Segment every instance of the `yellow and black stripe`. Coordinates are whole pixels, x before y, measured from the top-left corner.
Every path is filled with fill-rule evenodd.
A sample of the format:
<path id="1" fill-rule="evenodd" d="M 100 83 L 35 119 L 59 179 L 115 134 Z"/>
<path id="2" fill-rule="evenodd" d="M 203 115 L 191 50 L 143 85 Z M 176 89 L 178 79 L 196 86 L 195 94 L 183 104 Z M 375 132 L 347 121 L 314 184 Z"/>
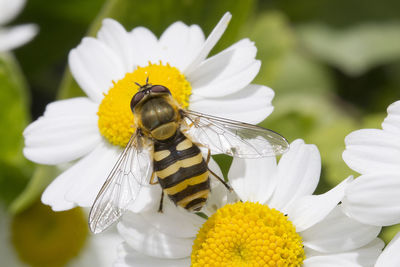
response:
<path id="1" fill-rule="evenodd" d="M 210 189 L 209 174 L 207 164 L 204 160 L 200 149 L 189 139 L 178 130 L 176 135 L 169 140 L 163 142 L 155 141 L 154 145 L 153 164 L 156 175 L 161 186 L 164 191 L 175 204 L 191 211 L 197 211 L 201 209 L 206 202 Z"/>

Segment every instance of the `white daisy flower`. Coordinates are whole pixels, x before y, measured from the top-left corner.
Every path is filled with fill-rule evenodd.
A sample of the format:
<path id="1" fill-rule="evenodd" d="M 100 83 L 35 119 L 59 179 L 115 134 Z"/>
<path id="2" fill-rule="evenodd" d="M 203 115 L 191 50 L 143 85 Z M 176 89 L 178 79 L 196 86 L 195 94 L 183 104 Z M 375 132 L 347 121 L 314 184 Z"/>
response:
<path id="1" fill-rule="evenodd" d="M 375 267 L 396 267 L 400 266 L 400 257 L 398 253 L 400 249 L 400 231 L 390 242 L 385 248 L 381 255 L 379 257 L 375 265 Z"/>
<path id="2" fill-rule="evenodd" d="M 251 123 L 258 123 L 272 112 L 271 102 L 274 92 L 267 87 L 250 83 L 259 71 L 260 63 L 255 57 L 257 50 L 253 43 L 247 39 L 241 40 L 214 56 L 207 58 L 208 54 L 224 32 L 231 18 L 230 14 L 226 13 L 206 40 L 202 31 L 197 25 L 188 26 L 181 22 L 174 23 L 157 39 L 153 33 L 145 28 L 139 26 L 128 33 L 118 22 L 105 18 L 96 38 L 84 38 L 81 44 L 69 53 L 69 64 L 73 76 L 88 96 L 54 102 L 48 105 L 43 116 L 28 126 L 24 132 L 25 140 L 24 155 L 32 161 L 43 164 L 58 164 L 80 159 L 76 164 L 63 173 L 47 188 L 42 196 L 42 201 L 56 210 L 67 210 L 77 205 L 86 207 L 91 205 L 122 150 L 135 130 L 133 126 L 133 115 L 130 109 L 130 100 L 139 88 L 135 83 L 144 84 L 148 76 L 150 84 L 161 84 L 169 88 L 173 96 L 182 107 L 200 112 Z"/>
<path id="3" fill-rule="evenodd" d="M 20 13 L 22 9 L 25 4 L 25 0 L 0 0 L 0 52 L 7 51 L 11 50 L 20 46 L 28 42 L 36 35 L 38 31 L 38 27 L 33 24 L 27 24 L 15 26 L 6 27 L 2 26 L 6 24 L 12 20 Z"/>
<path id="4" fill-rule="evenodd" d="M 343 158 L 348 166 L 362 175 L 353 181 L 346 190 L 346 195 L 343 201 L 343 206 L 347 214 L 364 223 L 375 225 L 385 226 L 395 224 L 400 222 L 400 121 L 400 101 L 397 101 L 388 107 L 388 115 L 382 123 L 382 129 L 364 129 L 355 131 L 351 133 L 345 138 L 346 148 L 343 154 Z"/>
<path id="5" fill-rule="evenodd" d="M 307 145 L 301 140 L 297 140 L 292 143 L 288 152 L 282 156 L 278 165 L 274 157 L 248 160 L 234 159 L 229 174 L 231 184 L 237 194 L 243 202 L 225 205 L 228 200 L 226 189 L 221 186 L 214 189 L 208 204 L 209 210 L 219 208 L 207 221 L 193 214 L 181 211 L 172 206 L 162 214 L 154 212 L 128 213 L 118 225 L 118 230 L 125 241 L 120 247 L 119 258 L 114 266 L 122 267 L 131 266 L 306 266 L 373 266 L 383 247 L 383 243 L 377 236 L 382 227 L 363 224 L 345 215 L 339 203 L 342 199 L 347 186 L 352 179 L 350 177 L 331 190 L 321 195 L 312 195 L 319 181 L 321 166 L 320 155 L 315 145 Z"/>
<path id="6" fill-rule="evenodd" d="M 48 207 L 38 203 L 35 204 L 20 214 L 13 216 L 7 213 L 0 204 L 0 250 L 1 266 L 13 267 L 36 266 L 101 267 L 110 267 L 117 256 L 116 246 L 123 241 L 116 231 L 109 231 L 101 235 L 93 235 L 88 233 L 86 217 L 86 213 L 79 209 L 58 213 L 52 212 Z"/>

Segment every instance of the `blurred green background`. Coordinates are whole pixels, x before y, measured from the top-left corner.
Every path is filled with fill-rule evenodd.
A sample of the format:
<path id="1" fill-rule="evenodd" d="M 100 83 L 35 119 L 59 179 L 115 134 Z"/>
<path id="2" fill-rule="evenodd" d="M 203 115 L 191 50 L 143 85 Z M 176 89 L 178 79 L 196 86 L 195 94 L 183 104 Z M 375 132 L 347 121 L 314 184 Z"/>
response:
<path id="1" fill-rule="evenodd" d="M 291 141 L 298 138 L 317 145 L 321 153 L 323 170 L 318 193 L 325 192 L 353 173 L 342 161 L 341 154 L 344 149 L 344 137 L 352 131 L 361 128 L 378 128 L 386 114 L 386 107 L 400 98 L 400 2 L 393 0 L 374 1 L 338 0 L 259 1 L 253 0 L 236 1 L 226 0 L 215 1 L 207 0 L 74 0 L 58 1 L 32 0 L 27 2 L 24 10 L 12 24 L 35 23 L 40 27 L 40 31 L 33 41 L 13 52 L 0 54 L 0 124 L 2 128 L 0 132 L 0 200 L 11 216 L 28 210 L 57 172 L 55 168 L 34 165 L 23 158 L 21 151 L 23 146 L 22 131 L 30 121 L 39 117 L 43 112 L 46 104 L 56 99 L 78 96 L 83 94 L 67 70 L 67 56 L 69 51 L 77 46 L 84 35 L 95 35 L 103 17 L 111 17 L 120 21 L 129 30 L 137 26 L 145 26 L 159 36 L 168 25 L 179 19 L 187 24 L 199 24 L 207 36 L 225 11 L 231 11 L 233 18 L 228 29 L 212 53 L 220 51 L 239 39 L 247 37 L 254 41 L 258 49 L 257 58 L 262 61 L 262 67 L 254 82 L 272 87 L 276 94 L 273 102 L 275 110 L 261 125 L 279 132 Z M 387 242 L 399 228 L 394 226 L 385 230 L 382 236 Z"/>

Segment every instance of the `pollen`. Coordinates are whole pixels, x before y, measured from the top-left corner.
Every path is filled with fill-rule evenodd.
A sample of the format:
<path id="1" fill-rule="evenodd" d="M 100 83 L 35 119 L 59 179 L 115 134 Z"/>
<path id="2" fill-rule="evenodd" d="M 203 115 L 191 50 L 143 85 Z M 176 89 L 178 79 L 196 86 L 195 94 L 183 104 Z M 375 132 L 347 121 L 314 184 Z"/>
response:
<path id="1" fill-rule="evenodd" d="M 147 77 L 150 84 L 155 85 L 162 85 L 166 87 L 170 90 L 173 97 L 182 108 L 187 108 L 189 104 L 189 98 L 191 94 L 191 86 L 182 73 L 177 68 L 173 67 L 168 64 L 164 65 L 160 62 L 159 64 L 153 64 L 149 62 L 149 65 L 145 67 L 138 67 L 132 72 L 126 74 L 124 78 L 116 82 L 113 81 L 113 85 L 105 95 L 98 109 L 98 125 L 101 135 L 107 139 L 111 144 L 123 147 L 125 147 L 135 130 L 135 119 L 130 108 L 130 103 L 133 96 L 137 93 L 139 88 L 137 84 L 145 85 Z"/>
<path id="2" fill-rule="evenodd" d="M 191 257 L 191 262 L 193 267 L 207 266 L 230 266 L 234 267 L 261 266 L 300 266 L 305 258 L 301 236 L 296 233 L 296 229 L 284 214 L 274 209 L 270 209 L 268 206 L 257 203 L 245 202 L 246 203 L 239 202 L 234 204 L 229 204 L 220 209 L 205 222 L 199 231 L 193 245 Z"/>

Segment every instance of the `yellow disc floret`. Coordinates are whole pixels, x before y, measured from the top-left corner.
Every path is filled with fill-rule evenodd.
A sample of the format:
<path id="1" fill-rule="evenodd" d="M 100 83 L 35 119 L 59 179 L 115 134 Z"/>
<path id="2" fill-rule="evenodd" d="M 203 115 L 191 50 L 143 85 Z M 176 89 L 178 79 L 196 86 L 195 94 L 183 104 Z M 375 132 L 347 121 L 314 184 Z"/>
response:
<path id="1" fill-rule="evenodd" d="M 194 242 L 191 257 L 191 262 L 193 267 L 207 266 L 230 266 L 234 267 L 261 266 L 301 266 L 305 256 L 301 237 L 296 232 L 295 228 L 285 215 L 280 212 L 265 205 L 247 202 L 245 203 L 239 202 L 234 204 L 229 204 L 220 209 L 206 221 L 200 230 Z"/>
<path id="2" fill-rule="evenodd" d="M 113 82 L 113 86 L 104 97 L 99 107 L 98 114 L 99 118 L 98 123 L 99 131 L 111 144 L 123 147 L 128 143 L 129 139 L 135 130 L 134 125 L 134 117 L 130 108 L 130 103 L 133 96 L 137 93 L 139 88 L 136 83 L 144 85 L 148 77 L 149 83 L 153 85 L 162 85 L 168 88 L 174 98 L 183 109 L 189 106 L 189 97 L 191 93 L 191 86 L 182 73 L 177 68 L 172 67 L 168 64 L 164 65 L 160 62 L 160 64 L 154 64 L 150 63 L 145 67 L 138 67 L 131 73 L 127 73 L 125 77 L 117 82 Z"/>

